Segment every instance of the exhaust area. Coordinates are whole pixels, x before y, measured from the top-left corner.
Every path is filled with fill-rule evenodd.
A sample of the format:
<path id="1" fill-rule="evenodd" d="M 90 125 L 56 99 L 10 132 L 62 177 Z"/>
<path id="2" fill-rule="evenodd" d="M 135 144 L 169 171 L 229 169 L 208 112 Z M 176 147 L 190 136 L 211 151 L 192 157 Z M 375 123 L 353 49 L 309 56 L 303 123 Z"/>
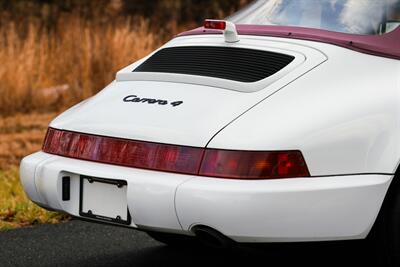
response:
<path id="1" fill-rule="evenodd" d="M 212 228 L 207 226 L 196 226 L 192 228 L 192 231 L 195 235 L 198 240 L 204 245 L 211 248 L 216 249 L 226 249 L 231 248 L 234 244 L 235 242 L 229 238 L 223 235 L 223 234 Z"/>

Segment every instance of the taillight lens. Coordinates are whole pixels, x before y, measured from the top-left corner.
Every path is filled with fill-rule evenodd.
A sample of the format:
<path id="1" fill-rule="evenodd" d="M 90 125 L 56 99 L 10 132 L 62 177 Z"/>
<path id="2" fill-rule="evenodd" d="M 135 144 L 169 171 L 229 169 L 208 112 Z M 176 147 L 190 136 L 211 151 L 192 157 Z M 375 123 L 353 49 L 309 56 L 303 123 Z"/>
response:
<path id="1" fill-rule="evenodd" d="M 187 174 L 234 179 L 272 179 L 310 176 L 304 159 L 300 151 L 267 152 L 261 151 L 238 151 L 207 149 L 145 142 L 65 131 L 49 128 L 42 150 L 47 153 L 73 158 L 115 165 Z"/>
<path id="2" fill-rule="evenodd" d="M 146 142 L 137 141 L 115 138 L 78 133 L 66 131 L 62 131 L 50 128 L 47 133 L 43 147 L 43 151 L 47 153 L 68 157 L 104 163 L 131 167 L 189 174 L 197 174 L 203 154 L 203 149 Z"/>
<path id="3" fill-rule="evenodd" d="M 301 152 L 297 151 L 272 152 L 256 151 L 239 151 L 217 150 L 206 150 L 199 174 L 203 176 L 237 179 L 273 179 L 295 177 L 306 177 L 310 175 Z"/>

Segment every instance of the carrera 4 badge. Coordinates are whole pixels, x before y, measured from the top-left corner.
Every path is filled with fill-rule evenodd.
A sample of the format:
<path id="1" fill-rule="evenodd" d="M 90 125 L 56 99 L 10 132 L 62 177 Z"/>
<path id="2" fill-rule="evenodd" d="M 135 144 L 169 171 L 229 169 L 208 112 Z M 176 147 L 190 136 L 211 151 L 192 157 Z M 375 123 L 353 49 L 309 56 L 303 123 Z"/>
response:
<path id="1" fill-rule="evenodd" d="M 156 99 L 148 98 L 141 98 L 135 95 L 128 95 L 130 96 L 126 96 L 123 100 L 124 102 L 133 103 L 139 103 L 156 104 L 165 106 L 166 105 L 170 105 L 174 107 L 176 107 L 184 103 L 182 102 L 184 101 L 175 101 L 171 102 L 167 100 Z"/>

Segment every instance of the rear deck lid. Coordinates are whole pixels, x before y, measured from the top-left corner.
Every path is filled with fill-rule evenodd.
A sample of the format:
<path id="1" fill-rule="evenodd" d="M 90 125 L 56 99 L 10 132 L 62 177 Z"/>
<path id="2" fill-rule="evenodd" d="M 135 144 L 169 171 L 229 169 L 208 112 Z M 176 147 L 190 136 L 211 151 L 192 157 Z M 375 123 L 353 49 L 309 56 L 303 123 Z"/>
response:
<path id="1" fill-rule="evenodd" d="M 162 143 L 201 147 L 205 147 L 212 137 L 227 125 L 253 107 L 300 76 L 311 70 L 326 60 L 325 56 L 317 50 L 306 46 L 278 41 L 242 38 L 240 44 L 230 45 L 228 49 L 254 49 L 255 53 L 266 52 L 260 56 L 274 56 L 277 60 L 286 59 L 281 69 L 276 71 L 270 68 L 266 78 L 261 77 L 268 72 L 258 72 L 259 77 L 253 81 L 244 81 L 234 75 L 229 71 L 225 73 L 223 77 L 217 73 L 218 69 L 201 74 L 177 72 L 157 63 L 149 61 L 154 67 L 143 65 L 151 56 L 128 67 L 118 73 L 117 80 L 94 97 L 62 114 L 49 125 L 54 128 L 99 135 Z M 154 53 L 170 47 L 182 47 L 186 53 L 192 49 L 212 49 L 218 47 L 207 56 L 217 53 L 223 47 L 228 47 L 220 37 L 212 37 L 178 38 Z M 161 62 L 167 62 L 165 66 L 176 63 L 161 58 Z M 244 73 L 255 66 L 242 67 Z M 249 60 L 240 51 L 238 55 L 244 56 L 244 62 Z M 230 55 L 221 55 L 222 60 Z M 197 56 L 194 60 L 199 60 L 202 56 Z M 255 126 L 263 121 L 256 121 Z M 255 68 L 263 68 L 260 64 Z M 254 77 L 252 72 L 248 77 Z M 157 71 L 148 71 L 157 68 Z M 189 52 L 187 58 L 191 57 Z"/>

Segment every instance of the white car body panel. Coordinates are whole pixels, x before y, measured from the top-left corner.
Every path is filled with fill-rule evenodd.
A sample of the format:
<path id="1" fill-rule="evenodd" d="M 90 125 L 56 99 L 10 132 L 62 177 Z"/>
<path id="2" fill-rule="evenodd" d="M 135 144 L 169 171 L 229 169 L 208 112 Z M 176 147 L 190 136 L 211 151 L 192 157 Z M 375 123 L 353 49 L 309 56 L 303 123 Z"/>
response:
<path id="1" fill-rule="evenodd" d="M 300 178 L 276 180 L 244 181 L 210 178 L 135 169 L 96 163 L 61 157 L 39 152 L 25 158 L 21 165 L 21 178 L 28 196 L 41 206 L 63 211 L 79 217 L 79 176 L 83 175 L 104 178 L 125 179 L 128 184 L 127 191 L 128 207 L 132 216 L 131 227 L 186 234 L 190 234 L 190 229 L 197 225 L 209 225 L 237 242 L 273 242 L 314 241 L 364 238 L 371 229 L 393 176 L 385 175 L 357 175 L 314 178 Z M 61 178 L 66 175 L 71 176 L 71 201 L 61 201 Z M 37 166 L 33 180 L 30 171 Z"/>
<path id="2" fill-rule="evenodd" d="M 318 44 L 318 47 L 326 53 L 329 59 L 323 64 L 303 77 L 290 84 L 245 114 L 227 127 L 211 141 L 208 147 L 213 148 L 257 150 L 281 150 L 298 149 L 302 151 L 312 176 L 365 173 L 394 173 L 399 163 L 400 155 L 400 123 L 400 88 L 399 84 L 400 62 L 396 60 L 367 55 L 331 45 Z M 261 123 L 254 127 L 255 123 L 260 121 L 260 114 L 263 114 Z M 251 127 L 252 131 L 242 131 Z"/>
<path id="3" fill-rule="evenodd" d="M 338 176 L 326 177 L 252 181 L 232 180 L 198 177 L 187 182 L 178 188 L 176 203 L 178 216 L 184 230 L 196 225 L 207 225 L 239 242 L 270 242 L 303 241 L 317 241 L 365 238 L 371 229 L 382 204 L 384 196 L 393 176 L 381 175 L 355 175 L 353 176 Z"/>
<path id="4" fill-rule="evenodd" d="M 296 49 L 308 57 L 305 61 L 288 74 L 273 81 L 267 81 L 268 88 L 254 93 L 245 93 L 232 90 L 224 90 L 218 87 L 220 83 L 229 84 L 225 79 L 215 79 L 209 82 L 209 86 L 201 85 L 200 77 L 192 76 L 193 82 L 188 81 L 191 75 L 172 75 L 174 82 L 168 81 L 161 82 L 157 77 L 164 77 L 160 74 L 152 75 L 156 81 L 145 81 L 135 80 L 137 76 L 146 75 L 131 73 L 138 65 L 134 64 L 120 72 L 117 77 L 123 76 L 125 80 L 115 82 L 85 103 L 76 108 L 71 112 L 66 112 L 51 122 L 50 127 L 80 132 L 138 140 L 201 147 L 206 146 L 209 141 L 219 130 L 252 107 L 297 78 L 326 60 L 325 56 L 317 50 L 305 46 L 295 45 L 285 42 L 275 42 L 269 41 L 271 47 L 282 45 L 286 49 Z M 175 108 L 171 107 L 155 107 L 151 105 L 141 104 L 123 103 L 123 98 L 129 95 L 135 95 L 146 98 L 153 98 L 185 102 L 180 106 Z M 177 38 L 165 46 L 170 47 L 174 45 L 192 45 L 200 43 L 212 44 L 217 42 L 221 38 L 213 37 L 205 38 L 198 37 L 194 38 Z M 244 38 L 242 47 L 251 48 L 260 48 L 256 41 L 250 38 L 246 46 Z M 136 81 L 128 81 L 129 77 Z"/>

